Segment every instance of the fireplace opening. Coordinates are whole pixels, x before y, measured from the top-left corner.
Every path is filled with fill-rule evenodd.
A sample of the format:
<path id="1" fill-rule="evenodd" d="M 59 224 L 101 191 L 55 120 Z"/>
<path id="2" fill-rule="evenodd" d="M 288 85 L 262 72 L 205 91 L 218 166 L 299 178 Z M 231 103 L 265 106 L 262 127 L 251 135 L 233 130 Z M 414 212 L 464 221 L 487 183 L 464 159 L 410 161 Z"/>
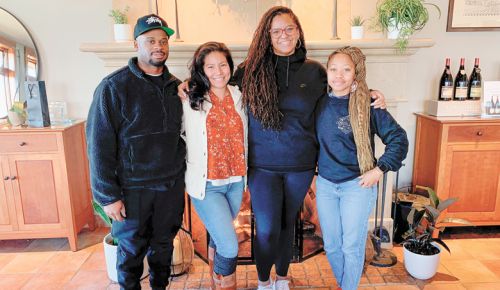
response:
<path id="1" fill-rule="evenodd" d="M 315 192 L 315 182 L 313 181 L 312 185 L 307 194 L 297 216 L 294 228 L 292 262 L 301 262 L 323 251 L 323 244 L 316 207 Z M 255 264 L 255 259 L 253 252 L 253 244 L 255 236 L 255 222 L 253 213 L 251 207 L 250 194 L 247 190 L 244 194 L 239 214 L 235 220 L 234 224 L 239 243 L 238 264 Z M 187 196 L 185 219 L 184 218 L 186 227 L 191 234 L 193 241 L 195 253 L 206 262 L 208 254 L 209 235 L 191 203 L 191 199 Z"/>

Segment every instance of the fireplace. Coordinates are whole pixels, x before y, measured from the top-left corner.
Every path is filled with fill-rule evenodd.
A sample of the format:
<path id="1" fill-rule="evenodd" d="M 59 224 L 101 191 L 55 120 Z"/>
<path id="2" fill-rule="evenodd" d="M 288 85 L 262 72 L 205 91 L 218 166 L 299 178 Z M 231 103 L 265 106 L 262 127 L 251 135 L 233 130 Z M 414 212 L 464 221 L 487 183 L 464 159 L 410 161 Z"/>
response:
<path id="1" fill-rule="evenodd" d="M 314 181 L 306 196 L 297 217 L 294 229 L 292 262 L 300 262 L 319 253 L 323 250 L 323 245 L 317 213 L 315 201 L 315 183 Z M 238 264 L 255 264 L 255 257 L 253 253 L 253 244 L 255 236 L 255 220 L 251 208 L 250 195 L 248 189 L 244 194 L 239 214 L 235 220 L 234 224 L 238 238 L 239 243 Z M 185 219 L 185 225 L 191 233 L 196 254 L 207 262 L 209 235 L 191 203 L 190 198 L 187 196 Z"/>

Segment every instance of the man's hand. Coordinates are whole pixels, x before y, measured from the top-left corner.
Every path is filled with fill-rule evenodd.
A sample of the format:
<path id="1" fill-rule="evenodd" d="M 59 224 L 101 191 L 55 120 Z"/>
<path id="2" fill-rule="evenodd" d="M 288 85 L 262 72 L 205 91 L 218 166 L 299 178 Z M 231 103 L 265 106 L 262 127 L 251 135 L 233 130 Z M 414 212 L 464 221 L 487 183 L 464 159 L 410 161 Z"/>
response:
<path id="1" fill-rule="evenodd" d="M 111 204 L 104 206 L 103 207 L 104 212 L 114 221 L 119 221 L 119 222 L 123 221 L 126 216 L 125 207 L 122 201 L 120 200 Z"/>
<path id="2" fill-rule="evenodd" d="M 367 188 L 372 186 L 376 184 L 383 175 L 383 171 L 380 168 L 376 167 L 375 168 L 365 173 L 359 177 L 360 181 L 359 180 L 359 185 L 364 188 Z"/>
<path id="3" fill-rule="evenodd" d="M 386 109 L 387 105 L 386 107 L 385 97 L 382 92 L 381 92 L 377 90 L 373 90 L 370 92 L 370 96 L 375 100 L 371 105 L 372 106 L 375 108 L 377 108 Z"/>
<path id="4" fill-rule="evenodd" d="M 187 81 L 183 81 L 178 87 L 178 94 L 181 100 L 182 101 L 183 101 L 187 100 L 188 96 L 187 93 L 189 90 L 188 82 Z"/>

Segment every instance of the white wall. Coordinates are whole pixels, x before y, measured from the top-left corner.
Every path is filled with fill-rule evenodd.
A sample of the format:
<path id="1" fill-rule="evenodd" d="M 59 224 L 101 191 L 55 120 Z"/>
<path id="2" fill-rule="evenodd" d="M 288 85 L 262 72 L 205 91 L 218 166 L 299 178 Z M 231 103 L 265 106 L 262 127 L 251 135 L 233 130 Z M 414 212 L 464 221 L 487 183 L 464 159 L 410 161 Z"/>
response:
<path id="1" fill-rule="evenodd" d="M 112 0 L 98 0 L 76 1 L 50 0 L 39 1 L 33 0 L 16 1 L 12 0 L 0 0 L 0 6 L 8 10 L 20 18 L 31 31 L 40 50 L 42 65 L 42 79 L 46 81 L 49 100 L 64 100 L 68 102 L 70 117 L 86 118 L 93 91 L 105 72 L 102 62 L 93 54 L 79 52 L 80 43 L 91 42 L 107 42 L 112 40 L 112 26 L 107 14 L 112 4 Z M 500 80 L 500 32 L 446 32 L 446 22 L 448 10 L 448 0 L 433 0 L 441 8 L 442 16 L 438 19 L 437 13 L 431 9 L 429 22 L 422 32 L 416 35 L 421 38 L 432 38 L 436 43 L 435 47 L 423 49 L 410 58 L 408 86 L 406 98 L 410 101 L 399 105 L 398 120 L 407 131 L 410 141 L 410 149 L 405 168 L 401 170 L 400 186 L 410 184 L 413 162 L 413 150 L 415 130 L 415 117 L 412 113 L 424 110 L 424 100 L 436 98 L 437 84 L 444 65 L 444 58 L 448 56 L 452 58 L 452 71 L 456 74 L 458 58 L 466 57 L 466 71 L 470 73 L 473 57 L 480 57 L 483 80 Z M 353 15 L 362 15 L 367 18 L 374 14 L 376 0 L 352 0 L 350 9 Z M 309 29 L 316 29 L 314 25 L 305 24 L 307 17 L 303 17 L 298 13 L 306 33 L 306 39 L 315 39 L 318 32 Z M 293 9 L 295 5 L 307 5 L 300 1 L 287 0 Z M 214 35 L 207 35 L 206 40 L 214 38 L 216 33 L 225 33 L 225 30 L 214 30 Z M 233 1 L 222 1 L 218 2 L 229 6 Z M 138 10 L 147 12 L 146 4 L 140 4 L 145 6 Z M 377 88 L 377 84 L 369 84 L 373 88 Z M 329 20 L 323 24 L 330 27 Z M 173 23 L 174 19 L 168 18 L 169 23 Z M 379 36 L 377 32 L 368 35 Z M 135 19 L 131 19 L 130 23 L 135 23 Z"/>
<path id="2" fill-rule="evenodd" d="M 41 1 L 31 0 L 0 0 L 0 6 L 13 14 L 22 21 L 30 31 L 38 47 L 41 58 L 41 80 L 45 80 L 48 98 L 50 100 L 62 100 L 68 102 L 68 112 L 70 117 L 79 118 L 86 118 L 87 113 L 95 87 L 105 74 L 102 62 L 93 55 L 80 52 L 79 47 L 81 42 L 106 42 L 112 40 L 112 28 L 110 20 L 107 14 L 111 7 L 111 0 L 89 0 L 83 1 L 45 0 Z"/>

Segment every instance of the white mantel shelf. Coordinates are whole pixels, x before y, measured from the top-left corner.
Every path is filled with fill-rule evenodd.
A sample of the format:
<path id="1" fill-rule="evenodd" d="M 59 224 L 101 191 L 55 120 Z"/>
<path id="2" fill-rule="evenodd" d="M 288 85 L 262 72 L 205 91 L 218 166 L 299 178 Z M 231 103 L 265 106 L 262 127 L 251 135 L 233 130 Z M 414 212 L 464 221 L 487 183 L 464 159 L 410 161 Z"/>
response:
<path id="1" fill-rule="evenodd" d="M 356 46 L 362 49 L 366 55 L 368 62 L 407 62 L 407 57 L 416 53 L 419 49 L 433 47 L 434 41 L 430 39 L 414 39 L 410 40 L 407 50 L 402 54 L 398 53 L 394 46 L 395 40 L 379 39 L 366 39 L 362 40 L 341 40 L 307 41 L 308 56 L 325 64 L 327 56 L 335 49 L 345 46 Z M 85 43 L 81 44 L 80 50 L 84 52 L 90 52 L 94 53 L 105 62 L 105 67 L 119 67 L 126 64 L 126 60 L 136 55 L 132 40 L 131 42 Z M 168 64 L 187 64 L 192 57 L 195 50 L 202 43 L 191 43 L 170 41 L 170 52 Z M 241 42 L 227 44 L 232 53 L 235 63 L 241 62 L 245 58 L 250 42 L 245 43 Z"/>

